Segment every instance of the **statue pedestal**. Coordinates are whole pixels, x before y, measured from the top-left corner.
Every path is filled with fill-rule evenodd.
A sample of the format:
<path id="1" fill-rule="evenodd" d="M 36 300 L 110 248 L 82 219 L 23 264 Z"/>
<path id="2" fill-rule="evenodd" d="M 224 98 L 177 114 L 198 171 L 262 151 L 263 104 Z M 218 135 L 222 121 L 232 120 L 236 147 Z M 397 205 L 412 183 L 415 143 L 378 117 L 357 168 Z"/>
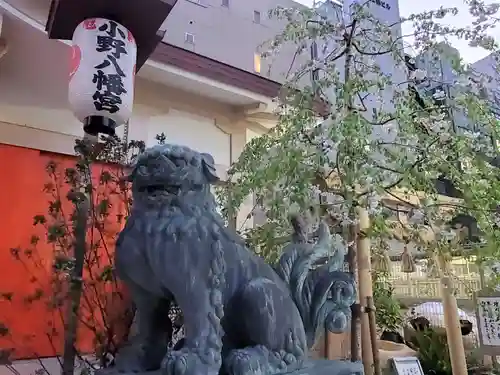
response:
<path id="1" fill-rule="evenodd" d="M 292 375 L 364 375 L 363 366 L 362 362 L 356 362 L 333 360 L 319 359 L 321 360 L 310 360 L 304 363 L 304 366 L 300 369 L 281 374 Z M 166 372 L 159 370 L 139 373 L 129 372 L 119 372 L 111 368 L 103 369 L 96 371 L 95 375 L 166 375 Z M 267 375 L 273 375 L 272 373 Z"/>
<path id="2" fill-rule="evenodd" d="M 305 363 L 303 368 L 286 373 L 292 375 L 363 375 L 364 373 L 363 366 L 362 362 L 355 362 L 335 360 L 317 359 L 319 360 L 310 360 Z"/>

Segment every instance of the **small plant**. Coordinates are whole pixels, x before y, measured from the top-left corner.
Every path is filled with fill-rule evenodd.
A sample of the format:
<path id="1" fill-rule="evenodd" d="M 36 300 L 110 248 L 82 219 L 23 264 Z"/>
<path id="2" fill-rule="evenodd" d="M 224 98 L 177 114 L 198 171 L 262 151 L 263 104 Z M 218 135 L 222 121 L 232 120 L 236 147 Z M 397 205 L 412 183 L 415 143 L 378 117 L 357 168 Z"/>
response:
<path id="1" fill-rule="evenodd" d="M 403 315 L 401 311 L 401 306 L 398 300 L 394 297 L 393 290 L 394 290 L 392 286 L 380 272 L 373 272 L 373 297 L 376 311 L 375 312 L 375 316 L 377 327 L 381 332 L 396 333 L 402 328 L 403 322 Z"/>
<path id="2" fill-rule="evenodd" d="M 476 350 L 471 353 L 467 356 L 468 374 L 471 375 L 500 375 L 500 368 L 497 366 L 485 365 L 483 362 L 484 358 L 484 354 L 480 350 Z"/>
<path id="3" fill-rule="evenodd" d="M 411 340 L 411 343 L 417 351 L 418 355 L 424 374 L 429 375 L 453 375 L 446 334 L 443 330 L 436 330 L 430 328 L 422 330 L 416 331 Z M 467 358 L 467 370 L 469 375 L 492 375 L 500 373 L 497 370 L 483 364 L 474 353 L 468 353 Z"/>
<path id="4" fill-rule="evenodd" d="M 440 375 L 453 375 L 451 365 L 446 335 L 445 333 L 431 329 L 423 329 L 425 330 L 417 331 L 412 337 L 411 342 L 418 351 L 418 357 L 422 366 L 423 370 L 425 374 Z"/>

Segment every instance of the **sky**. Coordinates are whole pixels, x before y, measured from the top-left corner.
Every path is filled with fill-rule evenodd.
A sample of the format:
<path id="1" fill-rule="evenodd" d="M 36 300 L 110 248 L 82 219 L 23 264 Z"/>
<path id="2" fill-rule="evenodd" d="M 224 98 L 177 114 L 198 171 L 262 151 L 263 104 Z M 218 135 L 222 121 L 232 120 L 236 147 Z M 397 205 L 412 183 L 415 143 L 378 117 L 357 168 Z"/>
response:
<path id="1" fill-rule="evenodd" d="M 455 7 L 459 9 L 458 15 L 453 17 L 447 18 L 446 21 L 450 26 L 461 27 L 471 24 L 472 19 L 468 13 L 468 8 L 463 2 L 463 0 L 442 0 L 438 1 L 432 0 L 399 0 L 400 16 L 407 16 L 411 14 L 437 9 L 441 5 L 444 7 Z M 460 51 L 462 57 L 466 62 L 471 63 L 476 61 L 488 55 L 488 52 L 481 49 L 468 46 L 467 42 L 461 40 L 453 39 L 449 41 Z M 412 29 L 410 25 L 403 24 L 403 35 L 407 35 L 412 33 Z M 500 43 L 500 29 L 492 31 L 492 34 Z M 310 6 L 312 5 L 312 0 L 294 0 L 300 3 Z M 407 39 L 408 43 L 411 43 L 411 39 Z"/>

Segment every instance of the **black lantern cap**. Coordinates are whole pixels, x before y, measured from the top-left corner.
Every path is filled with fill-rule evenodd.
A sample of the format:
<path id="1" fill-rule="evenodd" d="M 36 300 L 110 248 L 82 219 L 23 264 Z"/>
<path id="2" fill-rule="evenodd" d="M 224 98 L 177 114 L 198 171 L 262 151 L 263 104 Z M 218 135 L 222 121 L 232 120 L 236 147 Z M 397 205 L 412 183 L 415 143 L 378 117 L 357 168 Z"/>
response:
<path id="1" fill-rule="evenodd" d="M 71 40 L 76 27 L 83 21 L 90 18 L 104 18 L 112 20 L 121 24 L 131 32 L 137 42 L 137 57 L 136 72 L 140 69 L 149 57 L 163 37 L 163 33 L 159 32 L 161 26 L 178 0 L 52 0 L 46 26 L 46 30 L 50 39 Z"/>
<path id="2" fill-rule="evenodd" d="M 117 126 L 116 122 L 108 118 L 101 116 L 90 116 L 85 118 L 83 124 L 83 128 L 85 133 L 93 136 L 97 136 L 100 134 L 105 134 L 111 136 L 115 136 L 115 129 Z"/>

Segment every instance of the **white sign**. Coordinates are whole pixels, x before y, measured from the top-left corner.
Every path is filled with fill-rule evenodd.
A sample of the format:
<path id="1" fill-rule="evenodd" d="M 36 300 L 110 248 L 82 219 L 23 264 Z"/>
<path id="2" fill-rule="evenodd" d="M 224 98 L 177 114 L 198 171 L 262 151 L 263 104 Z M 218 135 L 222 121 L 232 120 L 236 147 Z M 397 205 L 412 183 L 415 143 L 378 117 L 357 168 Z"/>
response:
<path id="1" fill-rule="evenodd" d="M 132 113 L 136 64 L 137 48 L 134 38 L 130 31 L 116 22 L 101 18 L 92 18 L 84 21 L 74 30 L 69 83 L 69 102 L 76 117 L 83 122 L 88 116 L 101 116 L 113 120 L 118 126 L 128 121 Z"/>
<path id="2" fill-rule="evenodd" d="M 477 317 L 481 340 L 481 345 L 489 346 L 500 347 L 500 297 L 477 297 L 478 313 Z"/>
<path id="3" fill-rule="evenodd" d="M 399 358 L 397 357 L 392 359 L 394 369 L 396 375 L 424 375 L 424 373 L 418 358 L 414 357 L 403 357 Z"/>
<path id="4" fill-rule="evenodd" d="M 363 6 L 365 11 L 366 11 L 381 22 L 387 25 L 394 25 L 392 29 L 393 35 L 395 39 L 402 35 L 401 29 L 399 5 L 398 0 L 344 0 L 343 5 L 343 9 L 344 13 L 347 17 L 347 21 L 351 20 L 354 10 L 352 5 L 356 4 Z"/>

